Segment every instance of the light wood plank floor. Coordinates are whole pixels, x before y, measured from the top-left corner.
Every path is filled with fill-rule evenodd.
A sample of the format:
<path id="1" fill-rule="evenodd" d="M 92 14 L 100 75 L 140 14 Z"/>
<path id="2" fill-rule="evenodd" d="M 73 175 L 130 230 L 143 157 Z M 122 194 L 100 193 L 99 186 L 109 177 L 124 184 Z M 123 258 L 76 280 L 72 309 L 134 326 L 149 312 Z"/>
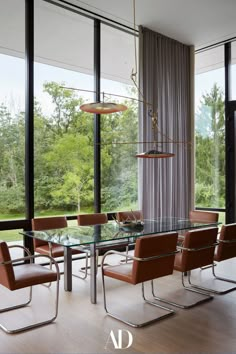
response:
<path id="1" fill-rule="evenodd" d="M 73 277 L 73 289 L 71 293 L 63 291 L 63 275 L 61 280 L 60 293 L 59 315 L 55 323 L 30 331 L 15 335 L 8 335 L 0 330 L 0 354 L 29 354 L 34 353 L 38 354 L 51 353 L 55 354 L 88 353 L 116 353 L 120 350 L 115 349 L 112 342 L 108 342 L 110 331 L 113 330 L 116 336 L 118 329 L 129 330 L 133 336 L 133 343 L 131 347 L 122 351 L 128 353 L 236 353 L 236 291 L 223 295 L 215 295 L 213 300 L 191 309 L 185 310 L 175 308 L 176 314 L 166 319 L 143 328 L 135 329 L 107 316 L 103 308 L 101 281 L 100 271 L 98 277 L 98 305 L 91 305 L 89 298 L 89 278 L 84 281 Z M 141 295 L 140 286 L 133 286 L 112 280 L 107 280 L 107 295 L 112 308 L 118 311 L 123 309 L 124 304 L 128 304 L 124 311 L 126 316 L 131 315 L 137 317 L 141 316 L 141 320 L 155 315 L 158 311 L 153 306 L 143 305 Z M 36 320 L 48 315 L 52 308 L 55 287 L 48 289 L 42 286 L 38 286 L 34 288 L 33 304 L 27 308 L 0 315 L 0 321 L 6 325 L 16 326 L 32 319 Z M 176 299 L 184 295 L 177 290 L 181 288 L 180 273 L 176 272 L 171 276 L 159 279 L 155 283 L 160 295 L 171 293 Z M 236 278 L 236 259 L 217 266 L 216 270 L 220 273 L 226 273 Z M 6 302 L 10 302 L 9 292 L 0 287 L 1 308 Z M 210 270 L 198 271 L 193 271 L 193 277 L 204 279 L 209 278 Z M 26 294 L 25 290 L 17 295 L 17 302 Z M 74 270 L 78 270 L 78 260 L 73 265 Z M 12 292 L 11 296 L 16 296 L 16 292 Z M 132 310 L 135 304 L 136 309 Z"/>

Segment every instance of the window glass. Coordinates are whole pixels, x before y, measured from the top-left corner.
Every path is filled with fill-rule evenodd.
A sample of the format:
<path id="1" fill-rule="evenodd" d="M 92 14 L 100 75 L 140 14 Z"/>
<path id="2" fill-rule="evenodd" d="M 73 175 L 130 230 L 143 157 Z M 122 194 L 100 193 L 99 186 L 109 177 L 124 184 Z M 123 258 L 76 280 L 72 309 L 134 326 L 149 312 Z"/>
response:
<path id="1" fill-rule="evenodd" d="M 14 1 L 16 0 L 0 1 L 0 21 L 1 25 L 0 38 L 0 162 L 0 220 L 21 218 L 25 217 L 25 196 L 24 175 L 25 161 L 24 157 L 25 153 L 25 116 L 24 112 L 25 90 L 25 69 L 24 56 L 25 44 L 24 40 L 25 34 L 24 0 Z"/>
<path id="2" fill-rule="evenodd" d="M 230 100 L 236 100 L 236 65 L 236 42 L 232 42 L 231 45 L 231 78 L 230 83 L 231 81 L 230 96 Z"/>
<path id="3" fill-rule="evenodd" d="M 93 90 L 93 21 L 70 11 L 49 4 L 38 0 L 35 4 L 35 62 L 35 109 L 34 113 L 35 139 L 35 214 L 41 216 L 45 215 L 76 214 L 80 212 L 93 212 L 93 115 L 81 111 L 79 107 L 86 101 L 92 101 L 94 94 L 83 90 Z M 82 89 L 77 91 L 69 88 Z"/>
<path id="4" fill-rule="evenodd" d="M 195 207 L 220 208 L 225 208 L 225 138 L 224 91 L 224 48 L 221 46 L 195 55 L 195 62 L 196 71 L 195 82 L 195 173 Z"/>
<path id="5" fill-rule="evenodd" d="M 0 240 L 2 241 L 9 242 L 13 242 L 15 244 L 22 244 L 23 242 L 23 235 L 22 235 L 19 233 L 23 231 L 22 229 L 17 229 L 13 230 L 8 230 L 0 231 Z M 22 253 L 21 249 L 20 251 L 17 251 L 17 253 L 21 252 Z"/>
<path id="6" fill-rule="evenodd" d="M 102 211 L 129 210 L 138 208 L 138 204 L 137 167 L 138 163 L 135 157 L 137 151 L 138 131 L 138 105 L 136 100 L 129 99 L 133 97 L 137 99 L 137 92 L 130 78 L 132 70 L 134 67 L 134 36 L 113 28 L 106 25 L 102 25 L 101 30 L 101 73 L 102 77 L 101 88 L 105 95 L 105 101 L 121 103 L 125 104 L 129 108 L 125 111 L 101 116 L 101 154 L 102 158 L 101 175 L 101 179 Z"/>

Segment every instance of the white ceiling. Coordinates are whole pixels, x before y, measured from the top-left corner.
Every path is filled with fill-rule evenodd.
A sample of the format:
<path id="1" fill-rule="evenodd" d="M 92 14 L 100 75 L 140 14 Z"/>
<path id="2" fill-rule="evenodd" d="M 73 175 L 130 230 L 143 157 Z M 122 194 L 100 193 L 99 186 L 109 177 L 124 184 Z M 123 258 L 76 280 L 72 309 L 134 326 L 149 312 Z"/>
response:
<path id="1" fill-rule="evenodd" d="M 195 45 L 196 49 L 208 45 L 236 36 L 236 0 L 136 0 L 136 24 L 141 25 L 187 44 Z M 99 14 L 133 27 L 133 0 L 73 0 L 80 6 L 90 10 Z"/>

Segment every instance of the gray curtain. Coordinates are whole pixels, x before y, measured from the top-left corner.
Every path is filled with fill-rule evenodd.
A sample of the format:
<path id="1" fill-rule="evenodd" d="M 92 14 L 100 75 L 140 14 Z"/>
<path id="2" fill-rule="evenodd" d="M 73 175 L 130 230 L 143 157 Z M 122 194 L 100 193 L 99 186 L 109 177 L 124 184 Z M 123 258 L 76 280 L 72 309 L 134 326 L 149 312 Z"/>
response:
<path id="1" fill-rule="evenodd" d="M 139 98 L 151 103 L 153 109 L 158 112 L 158 124 L 160 131 L 174 141 L 181 141 L 190 142 L 191 137 L 190 82 L 190 47 L 181 43 L 145 28 L 141 27 L 140 32 L 139 62 L 140 74 L 140 88 L 143 95 Z M 187 217 L 191 204 L 191 153 L 189 145 L 172 143 L 164 144 L 157 145 L 159 150 L 175 153 L 175 157 L 159 159 L 139 159 L 139 203 L 140 207 L 143 211 L 145 218 L 153 218 L 167 216 Z M 151 119 L 148 113 L 149 107 L 141 102 L 140 106 L 139 129 L 139 142 L 153 142 L 153 137 Z M 139 144 L 139 152 L 153 149 L 153 143 L 148 144 Z M 158 141 L 168 141 L 167 137 L 158 135 Z"/>

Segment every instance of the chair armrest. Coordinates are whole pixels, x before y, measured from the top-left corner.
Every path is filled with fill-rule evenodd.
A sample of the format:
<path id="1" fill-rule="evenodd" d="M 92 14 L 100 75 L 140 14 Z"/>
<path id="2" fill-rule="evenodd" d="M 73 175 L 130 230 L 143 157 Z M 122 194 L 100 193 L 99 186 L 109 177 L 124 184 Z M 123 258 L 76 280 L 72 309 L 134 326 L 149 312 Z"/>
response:
<path id="1" fill-rule="evenodd" d="M 30 260 L 37 258 L 46 258 L 50 260 L 55 265 L 57 274 L 59 275 L 60 274 L 59 269 L 59 267 L 57 263 L 53 257 L 46 255 L 30 255 L 32 256 L 28 256 L 19 258 L 4 262 L 0 262 L 0 265 L 4 265 L 16 263 L 20 261 Z"/>
<path id="2" fill-rule="evenodd" d="M 212 248 L 216 247 L 219 243 L 220 242 L 215 242 L 214 244 L 207 246 L 196 248 L 188 248 L 180 246 L 177 246 L 177 250 L 178 249 L 182 251 L 183 250 L 191 252 L 199 251 L 200 250 Z"/>
<path id="3" fill-rule="evenodd" d="M 27 254 L 29 256 L 31 256 L 32 255 L 30 251 L 25 247 L 21 245 L 12 245 L 8 246 L 9 249 L 16 248 L 20 248 L 24 250 Z"/>
<path id="4" fill-rule="evenodd" d="M 178 250 L 171 252 L 155 256 L 148 257 L 142 258 L 137 257 L 125 254 L 121 252 L 112 250 L 108 250 L 104 255 L 101 262 L 101 264 L 102 268 L 106 257 L 111 254 L 115 254 L 120 255 L 120 256 L 130 260 L 135 260 L 143 262 L 148 261 L 149 261 L 153 260 L 170 256 L 180 252 L 179 250 Z"/>
<path id="5" fill-rule="evenodd" d="M 236 242 L 236 239 L 226 240 L 220 240 L 219 238 L 218 243 L 223 243 L 227 244 L 234 243 Z"/>

